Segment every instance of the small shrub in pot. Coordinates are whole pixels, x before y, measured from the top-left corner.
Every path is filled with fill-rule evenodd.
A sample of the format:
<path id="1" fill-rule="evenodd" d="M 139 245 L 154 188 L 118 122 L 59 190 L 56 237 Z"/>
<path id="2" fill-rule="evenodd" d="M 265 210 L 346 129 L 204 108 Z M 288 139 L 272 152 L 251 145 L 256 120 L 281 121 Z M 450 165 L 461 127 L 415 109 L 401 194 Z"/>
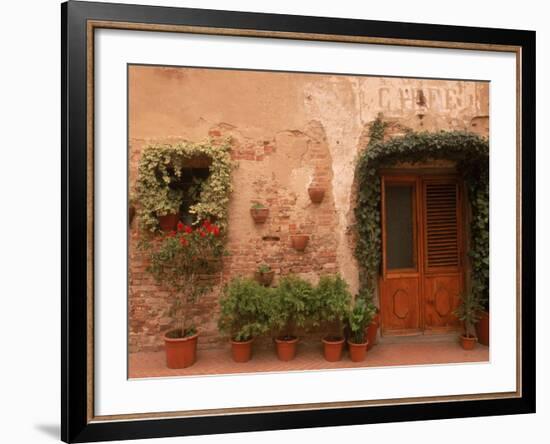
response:
<path id="1" fill-rule="evenodd" d="M 374 317 L 375 313 L 373 306 L 361 298 L 356 298 L 353 306 L 349 311 L 347 315 L 347 322 L 350 334 L 348 342 L 350 357 L 353 362 L 360 362 L 364 360 L 366 355 L 368 341 L 366 332 Z"/>
<path id="2" fill-rule="evenodd" d="M 348 312 L 352 297 L 349 291 L 347 282 L 339 275 L 332 276 L 322 276 L 315 290 L 315 302 L 312 308 L 315 312 L 313 316 L 314 322 L 324 327 L 327 333 L 323 340 L 324 348 L 324 355 L 326 360 L 332 362 L 341 360 L 344 341 L 343 329 L 344 325 L 344 321 Z"/>
<path id="3" fill-rule="evenodd" d="M 305 280 L 296 276 L 291 275 L 280 278 L 279 285 L 274 291 L 274 296 L 271 300 L 269 312 L 270 312 L 270 323 L 271 327 L 276 333 L 275 341 L 279 359 L 285 361 L 291 360 L 295 357 L 298 338 L 296 333 L 296 329 L 305 326 L 310 317 L 311 311 L 312 300 L 314 293 L 313 286 Z"/>
<path id="4" fill-rule="evenodd" d="M 470 291 L 461 295 L 461 302 L 457 309 L 454 312 L 458 319 L 462 321 L 464 326 L 464 333 L 460 338 L 462 347 L 466 350 L 472 350 L 475 346 L 477 339 L 475 332 L 475 326 L 479 320 L 480 314 L 483 308 L 479 297 L 475 293 Z"/>
<path id="5" fill-rule="evenodd" d="M 220 331 L 229 335 L 231 340 L 233 359 L 237 362 L 247 362 L 251 356 L 253 339 L 267 331 L 269 327 L 268 310 L 268 294 L 270 290 L 252 279 L 240 278 L 235 278 L 225 287 L 220 303 L 221 310 L 218 325 Z"/>

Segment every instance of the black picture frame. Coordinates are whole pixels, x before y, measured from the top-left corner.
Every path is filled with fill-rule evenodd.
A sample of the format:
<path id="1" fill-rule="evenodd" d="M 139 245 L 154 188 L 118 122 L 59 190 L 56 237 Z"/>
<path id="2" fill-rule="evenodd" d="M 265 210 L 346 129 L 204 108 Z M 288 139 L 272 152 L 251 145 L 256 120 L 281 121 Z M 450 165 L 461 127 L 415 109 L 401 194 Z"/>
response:
<path id="1" fill-rule="evenodd" d="M 61 5 L 62 41 L 62 97 L 62 174 L 61 178 L 62 192 L 62 314 L 61 436 L 64 442 L 84 442 L 268 430 L 484 416 L 535 413 L 535 94 L 535 31 L 528 31 L 420 24 L 254 13 L 69 1 Z M 438 402 L 278 412 L 110 421 L 94 421 L 89 414 L 89 378 L 88 341 L 93 333 L 87 299 L 88 285 L 88 195 L 87 120 L 89 116 L 87 105 L 87 24 L 90 19 L 130 23 L 143 23 L 340 36 L 348 36 L 495 45 L 512 45 L 520 48 L 521 114 L 529 117 L 521 119 L 521 280 L 521 329 L 518 333 L 521 341 L 521 396 L 511 398 Z"/>

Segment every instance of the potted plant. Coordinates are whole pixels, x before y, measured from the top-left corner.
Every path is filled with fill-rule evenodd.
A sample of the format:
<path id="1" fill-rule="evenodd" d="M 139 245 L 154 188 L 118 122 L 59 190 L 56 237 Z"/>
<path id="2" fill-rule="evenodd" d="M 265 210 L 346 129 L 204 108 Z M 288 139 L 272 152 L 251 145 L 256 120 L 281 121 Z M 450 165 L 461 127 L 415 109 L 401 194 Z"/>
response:
<path id="1" fill-rule="evenodd" d="M 324 197 L 325 193 L 325 187 L 324 187 L 317 185 L 312 184 L 308 189 L 308 193 L 310 197 L 310 200 L 314 203 L 321 203 Z"/>
<path id="2" fill-rule="evenodd" d="M 368 342 L 367 333 L 367 328 L 371 323 L 375 314 L 375 311 L 372 304 L 367 303 L 364 299 L 356 298 L 354 305 L 349 311 L 347 315 L 347 322 L 349 333 L 348 344 L 350 357 L 353 362 L 362 362 L 366 356 Z"/>
<path id="3" fill-rule="evenodd" d="M 309 318 L 311 307 L 311 302 L 313 295 L 313 286 L 305 280 L 295 276 L 286 276 L 279 281 L 279 285 L 274 292 L 274 297 L 270 298 L 269 315 L 271 328 L 277 332 L 275 340 L 278 358 L 283 361 L 291 361 L 295 356 L 298 339 L 296 331 L 297 328 L 304 327 Z"/>
<path id="4" fill-rule="evenodd" d="M 269 209 L 262 204 L 257 202 L 252 205 L 252 206 L 250 210 L 251 215 L 253 219 L 256 224 L 262 224 L 266 221 L 269 214 Z"/>
<path id="5" fill-rule="evenodd" d="M 464 350 L 472 350 L 475 346 L 477 339 L 475 332 L 475 325 L 479 319 L 479 315 L 482 309 L 479 297 L 471 291 L 461 295 L 461 302 L 457 309 L 454 312 L 458 319 L 462 321 L 464 325 L 464 334 L 460 336 L 460 342 Z"/>
<path id="6" fill-rule="evenodd" d="M 345 340 L 343 332 L 343 322 L 348 312 L 351 301 L 351 296 L 346 281 L 339 275 L 333 276 L 322 276 L 315 290 L 315 301 L 312 308 L 314 311 L 313 317 L 314 323 L 322 325 L 327 329 L 328 333 L 323 339 L 324 351 L 324 356 L 327 361 L 333 362 L 341 360 L 343 345 Z"/>
<path id="7" fill-rule="evenodd" d="M 274 272 L 269 265 L 265 264 L 261 264 L 255 273 L 255 278 L 257 282 L 266 287 L 270 286 L 273 280 L 274 276 Z"/>
<path id="8" fill-rule="evenodd" d="M 291 243 L 294 249 L 298 251 L 304 251 L 308 244 L 309 239 L 309 235 L 301 234 L 293 234 L 295 235 L 291 235 Z"/>
<path id="9" fill-rule="evenodd" d="M 251 357 L 253 339 L 259 335 L 265 333 L 269 327 L 267 315 L 268 289 L 252 279 L 234 278 L 224 289 L 224 293 L 220 301 L 221 310 L 218 325 L 221 332 L 229 334 L 231 343 L 233 360 L 240 363 L 249 361 Z"/>
<path id="10" fill-rule="evenodd" d="M 197 328 L 192 319 L 192 309 L 198 298 L 212 287 L 211 280 L 205 279 L 205 275 L 210 275 L 215 272 L 218 263 L 215 259 L 221 256 L 223 248 L 219 239 L 220 231 L 218 226 L 207 221 L 194 228 L 181 223 L 177 223 L 177 231 L 171 231 L 152 244 L 152 251 L 150 255 L 150 263 L 147 270 L 155 279 L 157 283 L 170 290 L 171 306 L 168 313 L 174 320 L 174 328 L 164 334 L 167 364 L 168 368 L 183 368 L 192 365 L 196 359 L 196 348 L 198 335 Z"/>
<path id="11" fill-rule="evenodd" d="M 166 232 L 175 230 L 176 226 L 179 221 L 180 215 L 179 211 L 175 211 L 177 212 L 173 212 L 165 214 L 161 214 L 157 213 L 158 222 L 161 230 Z"/>
<path id="12" fill-rule="evenodd" d="M 482 309 L 479 314 L 479 320 L 476 326 L 476 333 L 478 338 L 478 342 L 483 345 L 489 346 L 489 327 L 490 323 L 489 318 L 489 303 L 488 299 L 484 299 L 479 303 L 481 303 Z"/>
<path id="13" fill-rule="evenodd" d="M 379 310 L 370 299 L 366 301 L 366 303 L 370 311 L 374 313 L 367 328 L 367 336 L 368 342 L 367 349 L 369 350 L 377 344 L 378 331 L 380 324 L 380 319 Z"/>
<path id="14" fill-rule="evenodd" d="M 367 341 L 367 350 L 369 350 L 376 345 L 377 341 L 378 331 L 380 324 L 380 316 L 378 307 L 374 304 L 373 299 L 374 290 L 370 287 L 366 286 L 363 286 L 356 297 L 356 300 L 360 299 L 364 300 L 367 306 L 368 310 L 372 312 L 371 321 L 367 325 L 366 329 Z"/>

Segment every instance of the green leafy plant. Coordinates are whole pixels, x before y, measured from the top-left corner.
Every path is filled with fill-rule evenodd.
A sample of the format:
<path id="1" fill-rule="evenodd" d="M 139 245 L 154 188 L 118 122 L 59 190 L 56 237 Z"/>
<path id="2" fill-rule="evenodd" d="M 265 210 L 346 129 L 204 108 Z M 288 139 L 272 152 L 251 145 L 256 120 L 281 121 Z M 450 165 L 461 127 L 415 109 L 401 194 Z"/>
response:
<path id="1" fill-rule="evenodd" d="M 372 302 L 368 302 L 362 298 L 356 298 L 353 307 L 347 312 L 347 322 L 350 333 L 350 340 L 355 344 L 363 344 L 367 341 L 366 334 L 366 329 L 372 321 L 376 313 L 376 310 Z"/>
<path id="2" fill-rule="evenodd" d="M 215 220 L 222 230 L 227 229 L 227 224 L 229 197 L 232 190 L 231 179 L 231 171 L 233 167 L 230 155 L 230 140 L 226 139 L 223 143 L 214 143 L 210 140 L 198 143 L 186 142 L 162 145 L 150 145 L 145 148 L 140 159 L 136 188 L 136 196 L 140 204 L 139 215 L 142 228 L 151 232 L 158 232 L 158 221 L 156 217 L 178 212 L 185 197 L 195 202 L 189 209 L 189 213 L 195 216 L 195 223 L 206 219 Z M 183 190 L 178 185 L 181 180 L 183 171 L 188 163 L 194 159 L 204 157 L 211 159 L 208 178 L 201 180 L 194 179 L 193 183 L 188 192 L 189 196 L 183 196 Z"/>
<path id="3" fill-rule="evenodd" d="M 224 293 L 220 301 L 221 311 L 218 326 L 221 332 L 228 333 L 233 341 L 243 342 L 251 339 L 266 332 L 269 328 L 268 307 L 271 289 L 266 288 L 255 281 L 251 279 L 239 278 L 234 278 L 224 289 Z"/>
<path id="4" fill-rule="evenodd" d="M 206 275 L 210 275 L 218 269 L 220 264 L 219 260 L 222 250 L 217 240 L 221 234 L 219 226 L 206 220 L 201 225 L 194 228 L 178 222 L 177 231 L 169 232 L 162 238 L 153 243 L 150 255 L 150 263 L 147 270 L 155 279 L 158 284 L 169 289 L 172 301 L 168 314 L 174 319 L 176 328 L 173 337 L 185 337 L 196 333 L 196 328 L 191 319 L 190 313 L 199 296 L 210 290 L 212 286 L 211 281 Z"/>
<path id="5" fill-rule="evenodd" d="M 328 338 L 341 338 L 343 335 L 343 322 L 348 312 L 352 297 L 349 291 L 347 282 L 338 274 L 333 276 L 322 276 L 314 292 L 314 303 L 311 308 L 314 312 L 312 317 L 314 325 L 325 325 L 330 331 Z"/>
<path id="6" fill-rule="evenodd" d="M 251 208 L 254 209 L 263 209 L 267 207 L 263 204 L 258 202 L 256 202 L 252 204 Z"/>
<path id="7" fill-rule="evenodd" d="M 268 273 L 272 271 L 271 267 L 269 265 L 265 264 L 261 264 L 258 268 L 257 271 L 260 273 Z"/>
<path id="8" fill-rule="evenodd" d="M 381 252 L 380 181 L 378 177 L 379 168 L 391 166 L 401 162 L 414 163 L 443 159 L 456 161 L 458 171 L 463 175 L 468 191 L 468 196 L 472 209 L 471 239 L 469 255 L 471 259 L 473 290 L 482 300 L 488 300 L 489 276 L 489 145 L 487 140 L 472 133 L 460 131 L 443 131 L 434 133 L 422 132 L 410 132 L 403 136 L 384 141 L 385 130 L 387 125 L 379 116 L 369 127 L 369 143 L 358 159 L 356 171 L 358 190 L 355 211 L 358 238 L 355 251 L 355 255 L 361 267 L 360 284 L 367 300 L 373 298 L 380 265 Z"/>
<path id="9" fill-rule="evenodd" d="M 458 319 L 464 323 L 465 336 L 470 337 L 475 337 L 475 326 L 480 318 L 480 313 L 483 307 L 479 298 L 474 292 L 468 292 L 461 295 L 461 302 L 457 309 L 454 312 Z"/>
<path id="10" fill-rule="evenodd" d="M 274 291 L 274 297 L 270 300 L 269 315 L 271 328 L 278 332 L 278 337 L 282 339 L 290 339 L 296 337 L 296 329 L 305 326 L 311 315 L 312 305 L 314 294 L 314 288 L 310 283 L 296 276 L 291 275 L 280 278 L 279 285 Z"/>

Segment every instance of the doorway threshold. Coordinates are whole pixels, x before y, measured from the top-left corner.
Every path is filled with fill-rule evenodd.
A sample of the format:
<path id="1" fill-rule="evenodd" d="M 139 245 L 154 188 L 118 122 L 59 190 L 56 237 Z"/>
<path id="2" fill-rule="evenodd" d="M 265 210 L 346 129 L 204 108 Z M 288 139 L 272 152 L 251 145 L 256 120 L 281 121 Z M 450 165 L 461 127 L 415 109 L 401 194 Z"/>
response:
<path id="1" fill-rule="evenodd" d="M 459 332 L 453 332 L 437 334 L 425 334 L 422 332 L 418 332 L 417 334 L 401 335 L 383 335 L 378 338 L 378 343 L 381 344 L 416 343 L 445 342 L 454 342 L 458 341 L 459 336 Z"/>

